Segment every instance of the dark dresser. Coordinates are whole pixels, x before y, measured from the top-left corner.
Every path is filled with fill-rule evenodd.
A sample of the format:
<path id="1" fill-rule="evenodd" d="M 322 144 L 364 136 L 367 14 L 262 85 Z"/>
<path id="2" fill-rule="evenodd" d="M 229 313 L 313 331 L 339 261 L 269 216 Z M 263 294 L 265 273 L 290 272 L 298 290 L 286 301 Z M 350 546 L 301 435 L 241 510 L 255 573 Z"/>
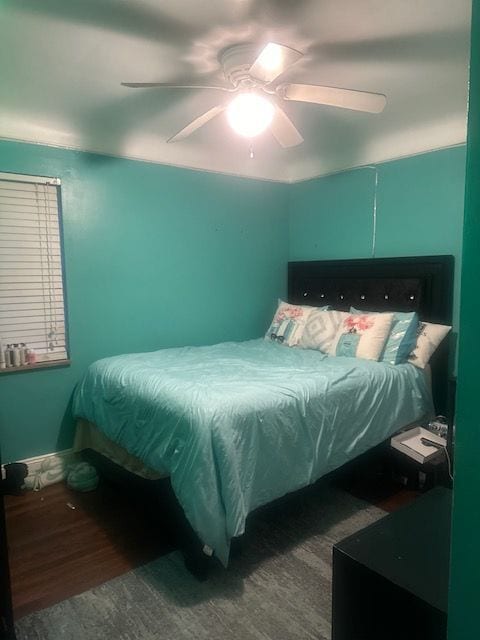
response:
<path id="1" fill-rule="evenodd" d="M 335 545 L 333 551 L 333 587 L 332 640 L 446 640 L 450 544 L 451 490 L 441 487 L 432 490 L 418 498 L 411 504 L 387 516 Z"/>

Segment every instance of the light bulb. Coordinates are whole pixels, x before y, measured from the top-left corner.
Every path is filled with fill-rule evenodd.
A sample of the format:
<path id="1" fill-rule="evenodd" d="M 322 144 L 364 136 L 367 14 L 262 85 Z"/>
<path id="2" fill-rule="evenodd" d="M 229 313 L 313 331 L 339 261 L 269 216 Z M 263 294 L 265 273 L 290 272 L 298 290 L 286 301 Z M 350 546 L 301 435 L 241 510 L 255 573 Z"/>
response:
<path id="1" fill-rule="evenodd" d="M 235 97 L 227 108 L 226 113 L 228 122 L 234 131 L 240 135 L 250 138 L 255 137 L 264 131 L 271 123 L 274 115 L 274 106 L 266 99 L 254 93 L 242 93 Z"/>

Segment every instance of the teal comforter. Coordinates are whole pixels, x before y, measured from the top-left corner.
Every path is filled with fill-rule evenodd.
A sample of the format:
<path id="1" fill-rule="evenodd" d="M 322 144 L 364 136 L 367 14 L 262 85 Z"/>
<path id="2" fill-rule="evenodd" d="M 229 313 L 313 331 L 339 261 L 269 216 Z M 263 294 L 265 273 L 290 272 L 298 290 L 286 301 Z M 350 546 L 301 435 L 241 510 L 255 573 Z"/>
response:
<path id="1" fill-rule="evenodd" d="M 190 522 L 202 541 L 211 547 L 226 566 L 228 560 L 230 539 L 243 533 L 247 514 L 255 508 L 289 492 L 304 486 L 382 441 L 400 428 L 420 418 L 431 410 L 430 394 L 423 372 L 409 364 L 395 366 L 353 358 L 327 357 L 319 351 L 290 348 L 259 339 L 241 343 L 225 343 L 212 346 L 178 348 L 106 358 L 92 364 L 76 390 L 74 398 L 74 415 L 92 421 L 107 436 L 154 469 L 170 474 L 173 489 Z"/>

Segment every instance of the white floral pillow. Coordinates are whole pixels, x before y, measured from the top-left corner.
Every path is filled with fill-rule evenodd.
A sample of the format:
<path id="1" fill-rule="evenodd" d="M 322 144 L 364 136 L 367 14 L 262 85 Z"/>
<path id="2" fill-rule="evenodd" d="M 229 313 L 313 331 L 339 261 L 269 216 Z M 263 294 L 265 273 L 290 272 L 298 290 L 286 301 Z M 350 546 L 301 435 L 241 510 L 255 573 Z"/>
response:
<path id="1" fill-rule="evenodd" d="M 314 309 L 309 315 L 306 321 L 305 327 L 298 346 L 304 348 L 320 350 L 325 353 L 329 353 L 333 342 L 337 334 L 340 324 L 349 314 L 345 312 L 333 310 Z"/>
<path id="2" fill-rule="evenodd" d="M 294 305 L 279 300 L 279 304 L 270 326 L 265 336 L 265 339 L 272 340 L 287 346 L 296 346 L 298 345 L 304 330 L 306 321 L 309 316 L 317 307 Z"/>
<path id="3" fill-rule="evenodd" d="M 380 314 L 347 314 L 347 317 L 342 320 L 336 336 L 329 351 L 329 355 L 334 356 L 339 356 L 354 357 L 378 361 L 381 355 L 386 342 L 389 335 L 394 316 L 394 313 L 384 313 Z"/>
<path id="4" fill-rule="evenodd" d="M 417 331 L 417 340 L 416 345 L 409 357 L 408 362 L 419 368 L 425 368 L 436 349 L 451 329 L 451 326 L 420 322 Z"/>

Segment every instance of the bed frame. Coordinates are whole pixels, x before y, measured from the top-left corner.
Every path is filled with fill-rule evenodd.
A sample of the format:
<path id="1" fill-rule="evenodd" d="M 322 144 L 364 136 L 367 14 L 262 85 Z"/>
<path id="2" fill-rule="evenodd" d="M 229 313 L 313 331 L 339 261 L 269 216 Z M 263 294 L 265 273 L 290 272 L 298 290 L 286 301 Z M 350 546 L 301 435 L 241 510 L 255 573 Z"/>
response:
<path id="1" fill-rule="evenodd" d="M 348 311 L 351 306 L 368 311 L 416 311 L 422 321 L 452 325 L 454 257 L 450 255 L 437 256 L 318 261 L 290 262 L 288 268 L 288 301 L 292 303 L 319 306 L 329 305 L 335 309 Z M 447 415 L 448 381 L 453 359 L 452 338 L 451 334 L 439 347 L 430 362 L 432 373 L 432 391 L 437 414 Z"/>
<path id="2" fill-rule="evenodd" d="M 422 320 L 451 325 L 453 290 L 453 271 L 454 261 L 452 256 L 419 257 L 297 262 L 290 262 L 288 268 L 288 302 L 322 306 L 328 304 L 337 309 L 348 310 L 351 305 L 360 309 L 382 311 L 380 310 L 417 311 Z M 158 480 L 145 480 L 136 476 L 91 450 L 83 453 L 104 475 L 132 496 L 132 500 L 138 505 L 141 496 L 149 507 L 150 513 L 162 513 L 160 527 L 164 533 L 167 528 L 167 537 L 173 547 L 181 549 L 188 569 L 199 579 L 205 579 L 210 565 L 210 559 L 202 553 L 202 545 L 186 518 L 174 495 L 169 478 Z M 447 396 L 449 363 L 449 341 L 444 341 L 432 360 L 433 392 L 437 411 L 443 413 Z"/>

